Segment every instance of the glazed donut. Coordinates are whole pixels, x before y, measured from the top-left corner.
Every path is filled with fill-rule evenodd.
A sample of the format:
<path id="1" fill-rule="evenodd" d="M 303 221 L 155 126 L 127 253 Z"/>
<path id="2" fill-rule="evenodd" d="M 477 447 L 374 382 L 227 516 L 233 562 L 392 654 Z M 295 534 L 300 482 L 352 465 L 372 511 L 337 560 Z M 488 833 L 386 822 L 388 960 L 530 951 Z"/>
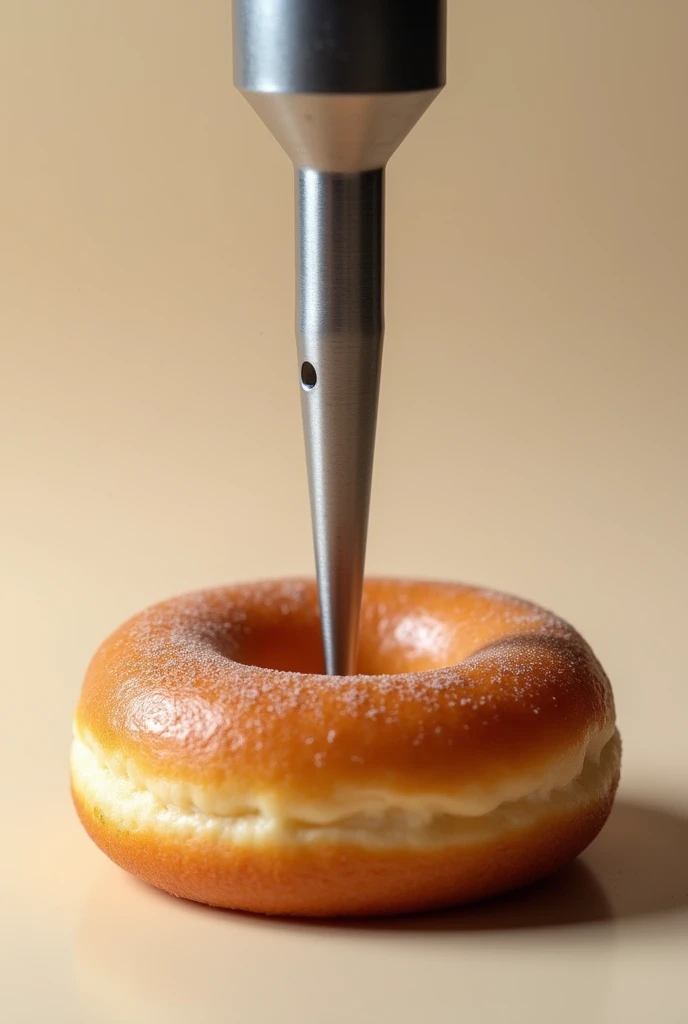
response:
<path id="1" fill-rule="evenodd" d="M 591 649 L 573 628 L 537 606 L 500 593 L 461 585 L 368 579 L 364 594 L 357 676 L 324 676 L 315 584 L 302 581 L 271 582 L 210 590 L 167 601 L 134 616 L 101 645 L 88 668 L 76 714 L 71 761 L 72 793 L 82 823 L 99 847 L 123 868 L 171 894 L 213 905 L 271 914 L 313 916 L 384 914 L 454 905 L 496 894 L 542 877 L 577 856 L 597 834 L 609 814 L 619 778 L 620 746 L 610 685 Z"/>

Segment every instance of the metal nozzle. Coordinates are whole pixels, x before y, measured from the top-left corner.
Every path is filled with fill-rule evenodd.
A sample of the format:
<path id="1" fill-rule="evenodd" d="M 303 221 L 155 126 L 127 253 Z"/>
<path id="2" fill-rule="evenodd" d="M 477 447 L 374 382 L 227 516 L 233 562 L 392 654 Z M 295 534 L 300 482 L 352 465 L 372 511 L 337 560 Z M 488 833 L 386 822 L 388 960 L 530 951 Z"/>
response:
<path id="1" fill-rule="evenodd" d="M 383 337 L 384 169 L 389 158 L 444 85 L 446 0 L 234 0 L 234 82 L 292 159 L 296 174 L 297 240 L 297 345 L 318 585 L 326 669 L 329 674 L 347 674 L 354 671 L 365 556 Z"/>

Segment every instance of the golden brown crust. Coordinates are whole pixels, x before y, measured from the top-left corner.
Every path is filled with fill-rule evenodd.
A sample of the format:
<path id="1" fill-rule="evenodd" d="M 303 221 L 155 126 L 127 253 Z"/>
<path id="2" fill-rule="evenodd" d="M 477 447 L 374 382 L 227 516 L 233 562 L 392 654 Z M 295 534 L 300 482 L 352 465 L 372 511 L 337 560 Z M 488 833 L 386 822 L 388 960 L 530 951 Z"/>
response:
<path id="1" fill-rule="evenodd" d="M 500 594 L 460 585 L 369 579 L 365 589 L 358 675 L 339 679 L 322 676 L 316 590 L 309 582 L 289 581 L 222 588 L 167 601 L 132 618 L 103 643 L 88 669 L 76 715 L 77 730 L 91 734 L 106 752 L 121 752 L 147 773 L 213 787 L 230 779 L 237 786 L 302 798 L 326 798 L 338 787 L 382 787 L 400 792 L 445 791 L 466 784 L 492 786 L 519 774 L 535 773 L 614 723 L 614 707 L 608 680 L 587 644 L 570 626 L 534 605 Z"/>
<path id="2" fill-rule="evenodd" d="M 99 819 L 76 791 L 73 796 L 81 820 L 93 840 L 115 862 L 144 881 L 177 896 L 216 906 L 276 915 L 319 916 L 358 916 L 399 913 L 456 905 L 496 895 L 545 876 L 576 857 L 598 833 L 610 812 L 616 786 L 616 778 L 600 800 L 564 815 L 546 815 L 531 827 L 503 836 L 501 841 L 422 851 L 364 849 L 342 845 L 324 846 L 251 848 L 205 842 L 201 836 L 193 841 L 162 837 L 155 830 L 132 832 Z"/>

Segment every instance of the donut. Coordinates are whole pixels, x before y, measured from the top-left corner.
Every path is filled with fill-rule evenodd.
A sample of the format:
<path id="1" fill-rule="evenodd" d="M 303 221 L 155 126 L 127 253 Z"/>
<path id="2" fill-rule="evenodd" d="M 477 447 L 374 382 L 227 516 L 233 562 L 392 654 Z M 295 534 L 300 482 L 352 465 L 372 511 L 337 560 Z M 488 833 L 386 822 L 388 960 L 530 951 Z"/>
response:
<path id="1" fill-rule="evenodd" d="M 71 757 L 71 786 L 76 809 L 88 834 L 117 865 L 170 894 L 215 906 L 276 915 L 319 916 L 377 915 L 432 909 L 479 900 L 537 880 L 575 858 L 596 836 L 610 813 L 620 773 L 620 744 L 610 683 L 589 646 L 570 625 L 534 604 L 492 590 L 446 583 L 369 578 L 364 588 L 357 675 L 324 675 L 316 584 L 295 579 L 211 589 L 165 601 L 133 616 L 102 644 L 89 665 L 76 712 Z"/>

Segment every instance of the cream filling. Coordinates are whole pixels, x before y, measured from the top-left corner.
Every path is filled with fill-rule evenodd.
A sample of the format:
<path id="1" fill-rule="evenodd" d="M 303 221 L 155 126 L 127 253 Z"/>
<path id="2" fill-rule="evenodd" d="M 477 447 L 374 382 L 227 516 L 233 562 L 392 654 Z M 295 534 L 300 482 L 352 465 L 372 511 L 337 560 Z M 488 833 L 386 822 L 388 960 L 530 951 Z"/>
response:
<path id="1" fill-rule="evenodd" d="M 182 841 L 199 838 L 212 842 L 261 847 L 286 844 L 345 843 L 378 847 L 433 847 L 486 841 L 509 831 L 528 828 L 549 816 L 571 813 L 602 798 L 619 772 L 621 749 L 619 734 L 613 727 L 592 737 L 581 750 L 554 765 L 543 780 L 516 798 L 503 797 L 513 786 L 464 788 L 455 793 L 420 793 L 415 795 L 383 790 L 348 790 L 337 794 L 330 802 L 292 804 L 275 794 L 248 794 L 239 800 L 236 794 L 210 793 L 196 786 L 143 776 L 133 764 L 123 758 L 108 758 L 91 737 L 74 739 L 71 756 L 72 779 L 75 789 L 100 820 L 130 832 L 151 831 Z M 520 779 L 517 788 L 522 789 L 525 780 Z"/>

